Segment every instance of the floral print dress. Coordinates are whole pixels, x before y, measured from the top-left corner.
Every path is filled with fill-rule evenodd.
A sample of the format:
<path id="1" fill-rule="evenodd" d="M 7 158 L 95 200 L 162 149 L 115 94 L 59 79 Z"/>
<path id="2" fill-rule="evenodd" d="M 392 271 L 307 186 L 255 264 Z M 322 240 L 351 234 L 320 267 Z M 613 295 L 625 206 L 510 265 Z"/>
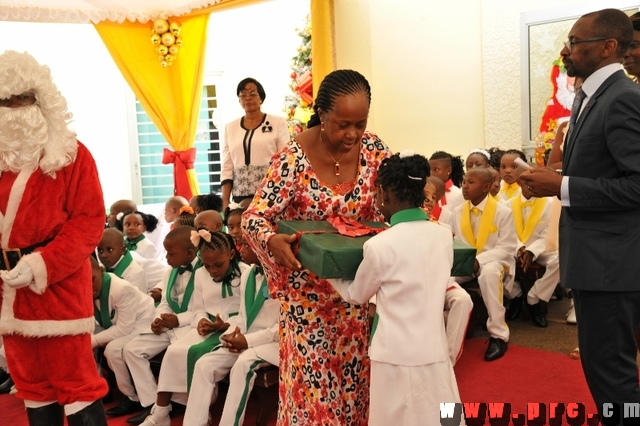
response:
<path id="1" fill-rule="evenodd" d="M 300 145 L 294 139 L 278 154 L 273 157 L 271 165 L 250 207 L 243 215 L 243 225 L 249 244 L 258 256 L 268 275 L 270 295 L 281 301 L 280 331 L 279 400 L 278 425 L 367 425 L 369 399 L 369 362 L 367 355 L 369 333 L 368 307 L 346 303 L 326 280 L 319 278 L 308 270 L 296 272 L 276 265 L 267 248 L 267 241 L 276 231 L 278 220 L 310 220 L 319 221 L 337 215 L 363 221 L 383 221 L 382 217 L 375 207 L 374 179 L 380 162 L 391 154 L 387 146 L 374 134 L 366 132 L 363 136 L 358 174 L 353 182 L 328 187 L 319 180 Z"/>

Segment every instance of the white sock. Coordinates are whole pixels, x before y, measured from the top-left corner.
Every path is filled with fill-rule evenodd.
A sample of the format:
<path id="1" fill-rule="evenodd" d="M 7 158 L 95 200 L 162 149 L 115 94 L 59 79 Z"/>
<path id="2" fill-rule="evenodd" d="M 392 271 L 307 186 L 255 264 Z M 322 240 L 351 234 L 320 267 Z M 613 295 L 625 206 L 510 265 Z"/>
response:
<path id="1" fill-rule="evenodd" d="M 154 419 L 162 419 L 168 417 L 172 408 L 170 404 L 167 406 L 160 406 L 156 404 L 155 404 L 152 410 L 151 415 Z"/>

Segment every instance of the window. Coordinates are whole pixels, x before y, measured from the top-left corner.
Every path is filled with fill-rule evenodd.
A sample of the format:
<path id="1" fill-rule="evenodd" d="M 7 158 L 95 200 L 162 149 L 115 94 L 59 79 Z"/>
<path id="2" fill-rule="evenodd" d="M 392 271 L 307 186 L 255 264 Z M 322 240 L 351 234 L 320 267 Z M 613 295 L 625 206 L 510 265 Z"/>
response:
<path id="1" fill-rule="evenodd" d="M 163 203 L 173 195 L 173 164 L 162 165 L 163 149 L 167 148 L 173 150 L 145 112 L 137 99 L 135 112 L 136 116 L 138 148 L 138 165 L 140 184 L 140 190 L 139 199 L 141 204 L 148 204 Z M 200 110 L 195 137 L 196 159 L 194 165 L 198 181 L 200 193 L 220 192 L 221 151 L 220 146 L 220 133 L 213 116 L 217 114 L 218 103 L 215 84 L 207 84 L 203 88 Z"/>

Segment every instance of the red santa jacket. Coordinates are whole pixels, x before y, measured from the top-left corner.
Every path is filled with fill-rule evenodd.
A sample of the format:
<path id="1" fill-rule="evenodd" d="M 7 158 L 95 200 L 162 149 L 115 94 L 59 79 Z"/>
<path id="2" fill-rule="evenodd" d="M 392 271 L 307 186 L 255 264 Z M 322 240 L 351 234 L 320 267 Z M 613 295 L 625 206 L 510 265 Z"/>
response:
<path id="1" fill-rule="evenodd" d="M 19 173 L 12 186 L 4 216 L 0 215 L 0 245 L 1 249 L 24 248 L 51 239 L 48 244 L 23 257 L 22 261 L 27 261 L 33 270 L 35 284 L 17 290 L 3 283 L 0 295 L 0 334 L 18 334 L 31 337 L 74 335 L 93 332 L 94 328 L 91 268 L 88 258 L 101 239 L 104 227 L 105 213 L 103 198 L 95 163 L 87 148 L 78 142 L 77 156 L 75 161 L 55 173 L 55 177 L 45 174 L 39 169 Z"/>

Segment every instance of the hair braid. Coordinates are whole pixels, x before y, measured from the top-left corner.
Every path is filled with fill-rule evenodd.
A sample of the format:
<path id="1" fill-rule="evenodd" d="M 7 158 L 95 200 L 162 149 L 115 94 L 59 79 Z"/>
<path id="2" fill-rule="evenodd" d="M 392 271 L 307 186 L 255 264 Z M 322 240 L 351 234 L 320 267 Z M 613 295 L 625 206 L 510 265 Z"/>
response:
<path id="1" fill-rule="evenodd" d="M 332 110 L 334 106 L 336 97 L 353 94 L 363 91 L 367 95 L 370 105 L 371 99 L 371 89 L 369 83 L 363 75 L 353 70 L 343 69 L 334 71 L 326 76 L 321 83 L 313 105 L 314 113 L 307 124 L 307 129 L 320 124 L 320 120 L 318 110 L 326 112 Z"/>

